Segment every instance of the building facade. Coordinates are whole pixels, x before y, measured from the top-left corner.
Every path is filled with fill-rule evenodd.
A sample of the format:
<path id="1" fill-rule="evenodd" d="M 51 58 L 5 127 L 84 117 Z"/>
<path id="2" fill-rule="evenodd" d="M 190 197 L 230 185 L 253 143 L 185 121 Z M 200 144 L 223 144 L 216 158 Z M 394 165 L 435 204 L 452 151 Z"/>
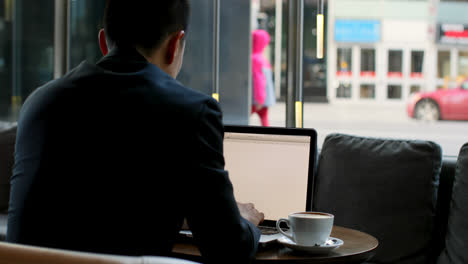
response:
<path id="1" fill-rule="evenodd" d="M 329 4 L 327 63 L 328 67 L 327 96 L 331 102 L 350 102 L 405 103 L 411 93 L 418 91 L 432 91 L 438 89 L 447 89 L 459 84 L 460 80 L 468 77 L 468 31 L 465 36 L 465 24 L 468 29 L 468 23 L 465 15 L 468 10 L 468 3 L 430 0 L 379 0 L 375 1 L 359 0 L 331 0 Z"/>

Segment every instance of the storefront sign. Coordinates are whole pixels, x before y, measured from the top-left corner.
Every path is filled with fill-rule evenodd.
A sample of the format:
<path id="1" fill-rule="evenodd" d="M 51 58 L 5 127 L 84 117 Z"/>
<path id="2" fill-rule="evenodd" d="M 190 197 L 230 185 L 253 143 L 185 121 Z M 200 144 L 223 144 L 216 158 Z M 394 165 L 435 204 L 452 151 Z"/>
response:
<path id="1" fill-rule="evenodd" d="M 381 35 L 381 25 L 380 21 L 374 20 L 347 20 L 337 19 L 335 22 L 334 34 L 336 42 L 342 42 L 365 43 L 374 43 L 380 41 Z"/>
<path id="2" fill-rule="evenodd" d="M 468 45 L 468 25 L 460 24 L 441 24 L 439 25 L 438 36 L 438 42 L 441 44 L 451 44 L 464 45 Z"/>

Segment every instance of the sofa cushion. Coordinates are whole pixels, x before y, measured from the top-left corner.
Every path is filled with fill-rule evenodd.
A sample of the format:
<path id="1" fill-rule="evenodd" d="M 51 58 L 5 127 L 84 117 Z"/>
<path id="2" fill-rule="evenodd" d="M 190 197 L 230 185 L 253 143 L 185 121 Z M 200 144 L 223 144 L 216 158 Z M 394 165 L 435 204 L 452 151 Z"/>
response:
<path id="1" fill-rule="evenodd" d="M 14 162 L 14 150 L 16 135 L 16 125 L 12 126 L 9 126 L 0 130 L 0 213 L 5 212 L 8 208 L 9 197 L 10 187 L 10 179 Z"/>
<path id="2" fill-rule="evenodd" d="M 326 137 L 321 151 L 314 188 L 313 210 L 328 212 L 335 215 L 335 224 L 363 231 L 376 237 L 380 241 L 374 257 L 370 261 L 380 263 L 426 263 L 431 245 L 431 234 L 433 230 L 439 176 L 441 167 L 441 149 L 439 145 L 428 141 L 369 138 L 340 134 L 331 134 Z"/>
<path id="3" fill-rule="evenodd" d="M 442 162 L 442 166 L 440 175 L 436 211 L 435 226 L 432 239 L 433 241 L 433 246 L 431 252 L 431 259 L 436 260 L 442 251 L 445 247 L 445 239 L 446 235 L 450 204 L 452 196 L 453 183 L 455 174 L 456 162 L 456 158 L 448 157 L 444 157 Z"/>
<path id="4" fill-rule="evenodd" d="M 458 157 L 457 162 L 453 187 L 452 196 L 449 212 L 449 216 L 447 230 L 445 245 L 445 248 L 442 252 L 437 262 L 439 264 L 445 264 L 468 263 L 468 181 L 468 143 L 462 147 Z"/>

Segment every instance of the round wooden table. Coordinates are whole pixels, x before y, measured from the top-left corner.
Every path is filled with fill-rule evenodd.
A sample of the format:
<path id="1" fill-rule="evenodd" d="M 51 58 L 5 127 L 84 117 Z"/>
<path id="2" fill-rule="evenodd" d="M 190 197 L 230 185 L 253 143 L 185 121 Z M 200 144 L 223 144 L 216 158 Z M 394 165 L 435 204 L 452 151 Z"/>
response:
<path id="1" fill-rule="evenodd" d="M 331 236 L 338 238 L 344 241 L 343 245 L 337 249 L 326 255 L 316 255 L 294 251 L 279 244 L 275 244 L 264 249 L 260 249 L 257 254 L 253 263 L 306 263 L 310 264 L 321 263 L 360 263 L 364 262 L 372 257 L 378 245 L 378 240 L 374 237 L 366 233 L 351 229 L 338 226 L 334 226 L 332 232 Z M 200 253 L 198 249 L 194 244 L 186 243 L 177 243 L 174 247 L 173 252 L 176 257 L 186 258 L 200 262 Z"/>

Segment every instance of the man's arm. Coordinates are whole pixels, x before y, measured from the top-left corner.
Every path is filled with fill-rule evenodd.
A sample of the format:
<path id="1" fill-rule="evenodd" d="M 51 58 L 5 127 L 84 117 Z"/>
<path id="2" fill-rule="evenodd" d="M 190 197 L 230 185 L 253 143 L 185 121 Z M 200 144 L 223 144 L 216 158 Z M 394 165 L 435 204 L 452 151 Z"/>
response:
<path id="1" fill-rule="evenodd" d="M 258 226 L 264 219 L 264 213 L 259 212 L 252 203 L 241 203 L 237 202 L 237 205 L 239 209 L 240 213 L 241 216 L 256 226 Z M 188 230 L 190 229 L 186 218 L 184 218 L 183 224 L 181 229 L 184 230 Z"/>
<path id="2" fill-rule="evenodd" d="M 222 115 L 217 103 L 213 100 L 209 100 L 203 107 L 201 111 L 194 155 L 192 165 L 195 169 L 195 173 L 191 177 L 187 200 L 187 221 L 202 254 L 208 263 L 247 263 L 256 254 L 260 232 L 253 223 L 242 217 L 234 197 L 232 185 L 224 168 L 223 143 L 224 130 L 221 119 Z M 246 216 L 250 215 L 252 220 L 257 218 L 262 220 L 263 216 L 255 216 L 256 210 L 243 208 Z"/>

